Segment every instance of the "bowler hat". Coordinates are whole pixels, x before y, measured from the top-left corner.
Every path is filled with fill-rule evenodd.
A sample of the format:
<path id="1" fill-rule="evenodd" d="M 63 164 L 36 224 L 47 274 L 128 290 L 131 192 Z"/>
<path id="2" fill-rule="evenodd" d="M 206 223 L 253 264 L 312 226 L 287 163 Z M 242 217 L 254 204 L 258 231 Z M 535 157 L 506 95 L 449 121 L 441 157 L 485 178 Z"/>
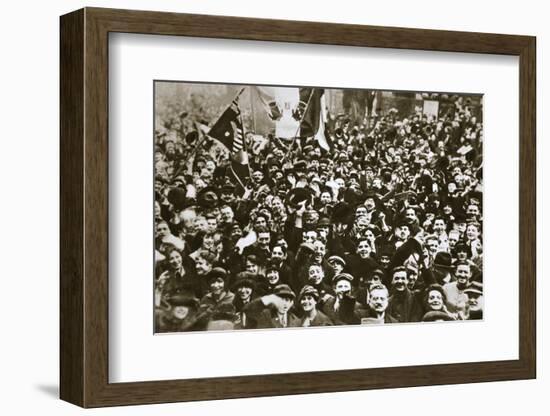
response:
<path id="1" fill-rule="evenodd" d="M 436 267 L 444 269 L 452 269 L 452 258 L 450 254 L 446 252 L 438 252 L 435 256 L 433 264 Z"/>

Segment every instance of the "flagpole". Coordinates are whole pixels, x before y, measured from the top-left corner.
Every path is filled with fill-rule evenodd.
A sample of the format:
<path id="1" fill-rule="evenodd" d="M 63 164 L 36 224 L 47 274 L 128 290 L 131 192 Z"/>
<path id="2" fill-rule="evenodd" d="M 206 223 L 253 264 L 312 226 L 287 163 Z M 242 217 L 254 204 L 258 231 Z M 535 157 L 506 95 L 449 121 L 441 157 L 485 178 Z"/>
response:
<path id="1" fill-rule="evenodd" d="M 316 88 L 312 88 L 312 89 L 305 108 L 301 118 L 297 129 L 294 137 L 290 145 L 287 153 L 283 159 L 283 161 L 287 161 L 286 160 L 289 156 L 293 148 L 293 147 L 298 135 L 298 133 L 301 127 L 301 123 L 303 120 L 303 118 L 306 114 L 310 104 L 313 95 Z"/>
<path id="2" fill-rule="evenodd" d="M 249 94 L 251 110 L 252 114 L 253 124 L 254 134 L 257 134 L 257 130 L 255 114 L 255 109 L 253 97 L 251 88 L 249 88 Z"/>
<path id="3" fill-rule="evenodd" d="M 188 163 L 192 157 L 196 154 L 198 150 L 204 142 L 205 142 L 208 135 L 202 131 L 199 133 L 203 136 L 201 138 L 191 153 L 185 160 L 183 166 L 187 166 Z M 229 105 L 221 112 L 219 114 L 215 119 L 217 121 L 226 110 L 231 107 L 232 103 L 240 97 L 240 96 L 244 91 L 246 87 L 242 87 L 242 88 L 236 95 Z M 199 131 L 201 129 L 197 129 L 197 127 L 195 124 L 195 128 Z M 181 172 L 181 168 L 178 172 L 178 174 Z M 244 125 L 243 127 L 243 132 L 244 130 Z M 177 175 L 174 175 L 174 177 L 177 176 Z M 242 120 L 241 118 L 241 122 L 242 124 Z M 244 136 L 243 139 L 244 141 Z"/>

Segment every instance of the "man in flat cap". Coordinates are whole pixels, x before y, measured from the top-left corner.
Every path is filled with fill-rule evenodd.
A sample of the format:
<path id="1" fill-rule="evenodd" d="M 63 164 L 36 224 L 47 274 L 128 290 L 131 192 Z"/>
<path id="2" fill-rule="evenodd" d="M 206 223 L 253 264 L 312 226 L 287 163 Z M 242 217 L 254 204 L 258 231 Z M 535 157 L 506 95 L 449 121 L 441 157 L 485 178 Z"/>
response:
<path id="1" fill-rule="evenodd" d="M 244 307 L 243 311 L 247 314 L 249 321 L 254 320 L 255 328 L 276 328 L 297 327 L 301 326 L 301 321 L 291 310 L 294 303 L 295 295 L 291 288 L 286 284 L 281 284 L 275 287 L 273 294 L 263 296 L 253 301 Z"/>

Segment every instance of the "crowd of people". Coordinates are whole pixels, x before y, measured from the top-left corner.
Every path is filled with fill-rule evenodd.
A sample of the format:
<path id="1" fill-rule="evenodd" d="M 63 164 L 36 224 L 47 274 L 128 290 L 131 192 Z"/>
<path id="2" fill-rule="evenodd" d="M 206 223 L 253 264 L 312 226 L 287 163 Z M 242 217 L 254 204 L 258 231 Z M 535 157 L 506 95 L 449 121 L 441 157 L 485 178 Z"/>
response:
<path id="1" fill-rule="evenodd" d="M 250 176 L 242 184 L 231 170 L 231 152 L 220 152 L 214 139 L 201 136 L 192 114 L 184 114 L 186 121 L 155 133 L 155 332 L 249 329 L 466 320 L 483 319 L 483 277 L 482 124 L 468 105 L 466 97 L 457 97 L 449 110 L 435 118 L 418 111 L 404 115 L 393 109 L 384 114 L 354 121 L 345 114 L 334 115 L 324 131 L 331 150 L 324 150 L 314 138 L 300 137 L 286 143 L 270 134 L 265 136 L 265 147 L 249 158 Z M 256 134 L 245 125 L 245 145 L 251 146 Z"/>

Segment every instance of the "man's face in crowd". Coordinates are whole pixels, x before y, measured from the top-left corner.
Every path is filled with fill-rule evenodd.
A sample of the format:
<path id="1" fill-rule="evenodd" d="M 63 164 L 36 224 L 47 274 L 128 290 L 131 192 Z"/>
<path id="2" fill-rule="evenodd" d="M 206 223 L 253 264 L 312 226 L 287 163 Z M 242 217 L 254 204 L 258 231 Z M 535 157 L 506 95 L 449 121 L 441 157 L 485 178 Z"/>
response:
<path id="1" fill-rule="evenodd" d="M 451 215 L 453 210 L 452 211 L 452 207 L 449 205 L 447 204 L 443 206 L 443 213 L 446 215 Z"/>
<path id="2" fill-rule="evenodd" d="M 241 286 L 237 289 L 237 293 L 240 299 L 244 301 L 246 301 L 250 299 L 252 292 L 252 288 L 247 286 Z"/>
<path id="3" fill-rule="evenodd" d="M 396 228 L 396 233 L 398 238 L 403 241 L 408 239 L 410 232 L 409 227 L 405 225 L 403 225 L 401 226 Z"/>
<path id="4" fill-rule="evenodd" d="M 418 273 L 414 271 L 409 271 L 408 274 L 408 281 L 407 286 L 409 289 L 410 290 L 414 290 L 417 282 L 418 280 Z"/>
<path id="5" fill-rule="evenodd" d="M 390 257 L 387 255 L 382 255 L 379 260 L 381 265 L 385 268 L 387 268 L 391 261 Z"/>
<path id="6" fill-rule="evenodd" d="M 216 231 L 217 227 L 217 219 L 214 217 L 212 217 L 207 219 L 207 230 L 208 232 L 212 232 Z"/>
<path id="7" fill-rule="evenodd" d="M 461 251 L 457 251 L 457 259 L 460 261 L 466 261 L 468 257 L 468 252 L 465 250 L 459 250 Z"/>
<path id="8" fill-rule="evenodd" d="M 226 190 L 223 190 L 221 193 L 220 199 L 225 203 L 232 203 L 235 199 L 236 198 L 234 193 Z"/>
<path id="9" fill-rule="evenodd" d="M 197 259 L 195 264 L 196 268 L 197 275 L 205 275 L 210 272 L 212 267 L 210 263 L 206 260 L 200 257 Z"/>
<path id="10" fill-rule="evenodd" d="M 312 265 L 309 267 L 308 274 L 308 281 L 314 285 L 317 285 L 321 283 L 324 277 L 324 273 L 322 267 L 318 265 Z"/>
<path id="11" fill-rule="evenodd" d="M 392 286 L 396 291 L 401 292 L 405 291 L 407 287 L 408 280 L 407 273 L 406 271 L 398 271 L 393 274 L 392 282 Z"/>
<path id="12" fill-rule="evenodd" d="M 318 240 L 317 240 L 313 243 L 314 245 L 314 251 L 315 255 L 318 259 L 322 259 L 325 255 L 326 253 L 326 249 L 325 245 L 322 241 Z"/>
<path id="13" fill-rule="evenodd" d="M 367 213 L 367 208 L 364 206 L 358 206 L 356 209 L 355 214 L 356 218 L 358 218 L 366 215 Z"/>
<path id="14" fill-rule="evenodd" d="M 280 198 L 279 197 L 275 197 L 272 201 L 272 207 L 274 212 L 279 213 L 284 211 L 284 206 Z"/>
<path id="15" fill-rule="evenodd" d="M 435 220 L 433 227 L 434 232 L 439 235 L 440 234 L 444 233 L 446 230 L 446 225 L 443 219 L 438 218 L 438 219 Z"/>
<path id="16" fill-rule="evenodd" d="M 438 252 L 439 244 L 437 239 L 431 238 L 425 241 L 427 242 L 425 243 L 429 253 L 433 256 Z"/>
<path id="17" fill-rule="evenodd" d="M 375 202 L 373 198 L 367 198 L 364 203 L 365 206 L 367 211 L 369 212 L 372 211 L 375 207 Z"/>
<path id="18" fill-rule="evenodd" d="M 260 232 L 258 235 L 258 246 L 263 249 L 265 250 L 269 248 L 270 238 L 270 233 L 268 232 Z"/>
<path id="19" fill-rule="evenodd" d="M 377 189 L 380 189 L 382 186 L 382 182 L 380 178 L 375 178 L 373 181 L 372 186 Z"/>
<path id="20" fill-rule="evenodd" d="M 372 180 L 374 176 L 374 174 L 373 170 L 369 168 L 365 170 L 365 175 L 367 179 Z"/>
<path id="21" fill-rule="evenodd" d="M 214 171 L 216 166 L 214 162 L 210 160 L 206 162 L 205 168 L 211 175 Z"/>
<path id="22" fill-rule="evenodd" d="M 449 194 L 453 194 L 456 190 L 457 188 L 455 183 L 454 182 L 450 182 L 447 187 L 448 188 L 448 192 Z"/>
<path id="23" fill-rule="evenodd" d="M 411 224 L 416 221 L 417 217 L 416 216 L 415 210 L 411 208 L 408 208 L 405 213 L 405 218 L 406 218 L 408 223 Z"/>
<path id="24" fill-rule="evenodd" d="M 288 310 L 292 307 L 293 303 L 293 299 L 289 297 L 283 296 L 285 297 L 281 297 L 282 301 L 280 305 L 278 305 L 277 309 L 280 314 L 284 314 L 288 312 Z"/>
<path id="25" fill-rule="evenodd" d="M 279 261 L 284 261 L 285 257 L 284 251 L 283 251 L 282 247 L 277 245 L 277 246 L 274 247 L 271 254 L 272 259 Z"/>
<path id="26" fill-rule="evenodd" d="M 214 247 L 215 241 L 214 234 L 210 233 L 209 234 L 205 234 L 203 237 L 203 241 L 202 246 L 206 249 L 211 249 Z"/>
<path id="27" fill-rule="evenodd" d="M 229 224 L 233 222 L 234 216 L 233 209 L 229 206 L 224 206 L 221 210 L 221 214 L 222 220 L 224 223 Z"/>
<path id="28" fill-rule="evenodd" d="M 480 213 L 479 206 L 475 204 L 469 204 L 466 211 L 467 216 L 472 217 L 477 219 Z"/>
<path id="29" fill-rule="evenodd" d="M 461 234 L 465 233 L 467 224 L 465 224 L 467 223 L 462 221 L 460 222 L 456 222 L 454 225 L 454 229 L 458 230 L 460 233 Z"/>
<path id="30" fill-rule="evenodd" d="M 475 240 L 479 238 L 479 230 L 476 224 L 469 224 L 468 225 L 466 228 L 466 236 L 470 241 Z"/>
<path id="31" fill-rule="evenodd" d="M 245 265 L 245 269 L 246 271 L 254 274 L 258 274 L 258 265 L 250 260 L 248 259 L 247 258 Z"/>
<path id="32" fill-rule="evenodd" d="M 213 294 L 217 295 L 221 294 L 224 290 L 225 283 L 223 279 L 221 278 L 215 278 L 210 281 L 210 289 Z"/>
<path id="33" fill-rule="evenodd" d="M 345 188 L 345 182 L 343 178 L 340 177 L 335 180 L 335 181 L 338 186 L 339 189 Z"/>
<path id="34" fill-rule="evenodd" d="M 242 236 L 243 235 L 242 230 L 240 227 L 241 226 L 234 226 L 231 230 L 230 238 L 234 241 L 240 239 Z"/>
<path id="35" fill-rule="evenodd" d="M 169 225 L 163 222 L 157 225 L 157 236 L 162 239 L 163 238 L 169 235 L 170 235 L 170 231 L 168 226 Z"/>
<path id="36" fill-rule="evenodd" d="M 303 243 L 306 243 L 313 244 L 316 239 L 317 239 L 317 235 L 316 231 L 308 231 L 304 233 L 303 234 Z"/>
<path id="37" fill-rule="evenodd" d="M 254 171 L 252 175 L 252 180 L 253 178 L 254 183 L 259 184 L 263 179 L 263 174 L 261 171 L 257 170 L 255 171 Z"/>
<path id="38" fill-rule="evenodd" d="M 304 215 L 304 222 L 307 224 L 314 224 L 318 222 L 319 218 L 319 214 L 317 211 L 313 210 L 308 210 Z"/>
<path id="39" fill-rule="evenodd" d="M 329 262 L 329 264 L 333 270 L 334 271 L 334 275 L 336 275 L 342 272 L 344 267 L 343 266 L 343 265 L 338 261 L 333 260 Z"/>
<path id="40" fill-rule="evenodd" d="M 178 270 L 181 268 L 182 264 L 182 257 L 178 251 L 174 250 L 172 250 L 169 255 L 169 259 L 168 257 L 170 267 L 174 270 Z"/>
<path id="41" fill-rule="evenodd" d="M 272 269 L 267 271 L 267 279 L 270 284 L 273 285 L 277 284 L 279 281 L 279 272 L 276 270 Z"/>
<path id="42" fill-rule="evenodd" d="M 335 285 L 334 290 L 336 294 L 339 298 L 342 298 L 344 294 L 348 294 L 351 293 L 351 283 L 347 280 L 342 279 L 338 281 L 337 281 Z"/>
<path id="43" fill-rule="evenodd" d="M 376 274 L 371 274 L 366 280 L 367 286 L 369 289 L 372 285 L 377 284 L 382 284 L 381 277 L 377 272 Z"/>
<path id="44" fill-rule="evenodd" d="M 367 240 L 361 240 L 358 244 L 357 249 L 357 253 L 362 259 L 368 258 L 371 252 L 371 248 Z"/>
<path id="45" fill-rule="evenodd" d="M 368 217 L 365 215 L 361 216 L 356 218 L 356 224 L 358 229 L 360 230 L 364 230 L 368 227 L 369 223 Z"/>
<path id="46" fill-rule="evenodd" d="M 469 310 L 472 312 L 476 311 L 474 312 L 483 311 L 484 301 L 483 295 L 482 295 L 477 294 L 471 293 L 469 294 L 468 295 L 468 300 Z"/>
<path id="47" fill-rule="evenodd" d="M 194 227 L 196 231 L 202 232 L 206 232 L 208 228 L 208 224 L 206 218 L 201 216 L 199 216 L 195 218 Z"/>
<path id="48" fill-rule="evenodd" d="M 430 308 L 435 311 L 441 310 L 443 307 L 443 297 L 440 291 L 436 290 L 432 290 L 428 293 L 428 297 L 427 301 Z"/>
<path id="49" fill-rule="evenodd" d="M 315 309 L 317 303 L 314 297 L 311 295 L 305 294 L 307 295 L 303 295 L 300 301 L 300 304 L 302 308 L 305 312 L 309 312 Z"/>
<path id="50" fill-rule="evenodd" d="M 448 243 L 450 248 L 453 250 L 459 240 L 460 236 L 459 232 L 455 230 L 451 230 L 453 231 L 449 232 L 448 239 Z"/>
<path id="51" fill-rule="evenodd" d="M 370 292 L 369 307 L 377 313 L 381 314 L 387 309 L 388 305 L 388 293 L 386 289 L 380 288 L 382 289 L 374 289 Z"/>
<path id="52" fill-rule="evenodd" d="M 471 278 L 471 270 L 469 265 L 458 265 L 456 270 L 457 286 L 460 289 L 464 289 L 468 286 L 470 278 Z"/>
<path id="53" fill-rule="evenodd" d="M 329 192 L 323 192 L 322 194 L 321 192 L 320 200 L 323 205 L 326 205 L 330 203 L 331 201 L 331 196 Z"/>
<path id="54" fill-rule="evenodd" d="M 256 229 L 257 228 L 265 227 L 267 226 L 267 222 L 264 216 L 258 216 L 255 221 L 254 224 Z"/>

